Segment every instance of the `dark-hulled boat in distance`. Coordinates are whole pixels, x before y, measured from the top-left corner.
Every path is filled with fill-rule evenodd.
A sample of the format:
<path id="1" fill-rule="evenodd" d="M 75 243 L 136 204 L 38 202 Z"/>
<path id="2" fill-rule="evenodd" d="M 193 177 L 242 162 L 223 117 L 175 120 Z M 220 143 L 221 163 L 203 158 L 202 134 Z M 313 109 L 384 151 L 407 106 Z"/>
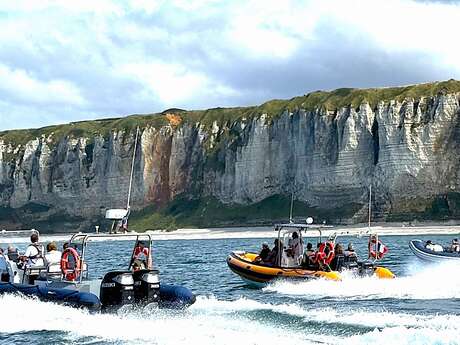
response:
<path id="1" fill-rule="evenodd" d="M 440 246 L 442 249 L 442 251 L 435 251 L 427 248 L 425 242 L 417 239 L 409 241 L 409 247 L 414 254 L 420 259 L 424 261 L 431 262 L 449 262 L 456 261 L 460 263 L 460 253 L 456 252 L 450 251 L 450 248 Z"/>

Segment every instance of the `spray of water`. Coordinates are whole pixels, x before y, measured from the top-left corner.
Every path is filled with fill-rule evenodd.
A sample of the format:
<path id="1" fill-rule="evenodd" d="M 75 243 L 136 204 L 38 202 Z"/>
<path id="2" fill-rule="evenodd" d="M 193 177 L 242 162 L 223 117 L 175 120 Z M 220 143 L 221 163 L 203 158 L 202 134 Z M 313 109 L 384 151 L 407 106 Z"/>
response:
<path id="1" fill-rule="evenodd" d="M 301 307 L 294 303 L 282 304 L 265 303 L 243 298 L 233 301 L 221 301 L 213 297 L 200 297 L 195 305 L 186 311 L 177 312 L 152 309 L 139 311 L 121 312 L 112 315 L 90 314 L 84 311 L 12 295 L 0 296 L 0 303 L 9 315 L 0 324 L 0 333 L 15 334 L 44 331 L 57 332 L 65 332 L 67 339 L 78 342 L 87 337 L 96 340 L 109 342 L 167 344 L 252 344 L 281 343 L 295 335 L 296 344 L 366 344 L 370 343 L 381 344 L 395 343 L 402 344 L 455 344 L 456 340 L 453 334 L 457 334 L 460 327 L 460 317 L 455 315 L 418 315 L 360 310 L 351 311 L 345 315 L 334 308 L 310 309 Z M 353 336 L 342 335 L 333 331 L 337 324 L 361 328 L 361 332 Z M 40 315 L 29 322 L 31 315 Z M 259 315 L 273 315 L 265 318 Z"/>
<path id="2" fill-rule="evenodd" d="M 452 262 L 437 265 L 423 266 L 411 266 L 409 275 L 389 280 L 374 277 L 358 278 L 346 273 L 342 275 L 343 280 L 340 282 L 321 280 L 297 282 L 287 281 L 278 281 L 265 288 L 264 291 L 275 292 L 282 294 L 297 296 L 302 298 L 311 299 L 330 297 L 338 298 L 357 299 L 393 298 L 400 299 L 437 299 L 460 298 L 460 277 L 457 273 L 460 267 L 458 263 Z"/>

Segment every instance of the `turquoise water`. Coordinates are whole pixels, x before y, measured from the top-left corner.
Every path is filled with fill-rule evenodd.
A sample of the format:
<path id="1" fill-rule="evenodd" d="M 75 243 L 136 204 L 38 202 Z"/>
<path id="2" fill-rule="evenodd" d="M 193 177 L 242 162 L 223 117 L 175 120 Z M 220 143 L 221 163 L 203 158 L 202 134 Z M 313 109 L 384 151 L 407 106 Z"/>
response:
<path id="1" fill-rule="evenodd" d="M 354 278 L 345 276 L 342 283 L 322 280 L 299 282 L 278 281 L 260 290 L 249 288 L 226 267 L 226 255 L 233 250 L 243 249 L 256 251 L 265 239 L 174 240 L 154 242 L 155 265 L 160 269 L 162 282 L 186 285 L 198 295 L 197 302 L 188 310 L 181 312 L 150 309 L 134 311 L 121 311 L 113 315 L 90 314 L 84 311 L 15 296 L 0 296 L 0 342 L 14 344 L 206 344 L 279 344 L 287 342 L 302 344 L 460 344 L 460 265 L 448 264 L 427 266 L 414 257 L 407 246 L 411 236 L 386 236 L 381 238 L 391 250 L 381 263 L 399 276 L 393 280 L 380 280 L 373 278 Z M 88 255 L 88 264 L 94 277 L 98 277 L 118 263 L 118 268 L 125 268 L 132 247 L 126 242 L 92 243 Z M 359 252 L 364 254 L 367 238 L 342 238 L 343 242 L 353 241 Z M 453 236 L 416 236 L 422 239 L 430 239 L 447 243 Z"/>

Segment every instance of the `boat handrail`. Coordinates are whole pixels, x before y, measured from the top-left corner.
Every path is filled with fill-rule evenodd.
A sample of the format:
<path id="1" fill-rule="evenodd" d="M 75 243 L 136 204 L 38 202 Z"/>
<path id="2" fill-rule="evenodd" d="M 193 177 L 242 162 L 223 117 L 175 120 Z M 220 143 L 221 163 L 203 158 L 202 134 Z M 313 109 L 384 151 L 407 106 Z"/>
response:
<path id="1" fill-rule="evenodd" d="M 335 227 L 331 225 L 318 224 L 312 225 L 314 224 L 298 223 L 281 223 L 279 224 L 275 224 L 274 229 L 274 230 L 278 232 L 279 228 L 292 228 L 304 230 L 313 229 L 313 230 L 325 228 L 331 228 Z"/>
<path id="2" fill-rule="evenodd" d="M 78 243 L 79 245 L 81 240 L 81 261 L 85 262 L 86 247 L 90 239 L 105 239 L 116 238 L 114 239 L 130 238 L 135 239 L 136 246 L 140 241 L 148 241 L 149 256 L 149 260 L 151 260 L 152 252 L 152 235 L 147 233 L 117 233 L 113 234 L 107 233 L 99 233 L 95 234 L 87 233 L 77 233 L 73 234 L 69 242 L 69 245 Z M 83 274 L 80 274 L 79 279 L 78 278 L 80 284 L 83 280 Z M 132 260 L 129 265 L 128 269 L 130 269 L 132 264 Z"/>
<path id="3" fill-rule="evenodd" d="M 75 233 L 77 234 L 73 234 L 69 242 L 70 243 L 75 243 L 77 239 L 82 238 L 82 242 L 87 242 L 91 239 L 96 238 L 100 239 L 103 238 L 108 238 L 106 239 L 113 238 L 134 238 L 138 239 L 140 237 L 144 237 L 148 238 L 148 241 L 152 242 L 152 235 L 147 233 L 111 233 L 113 234 L 107 233 L 98 233 L 94 234 L 88 233 Z"/>

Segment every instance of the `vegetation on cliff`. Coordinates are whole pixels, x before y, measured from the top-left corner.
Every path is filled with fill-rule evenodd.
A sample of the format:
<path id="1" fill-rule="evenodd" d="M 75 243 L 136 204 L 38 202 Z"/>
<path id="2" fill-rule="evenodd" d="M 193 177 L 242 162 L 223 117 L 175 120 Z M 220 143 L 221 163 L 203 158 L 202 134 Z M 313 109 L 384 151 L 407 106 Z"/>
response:
<path id="1" fill-rule="evenodd" d="M 99 147 L 129 144 L 122 151 L 125 157 L 130 155 L 135 127 L 161 129 L 161 135 L 147 131 L 145 136 L 151 153 L 153 146 L 160 152 L 153 152 L 161 174 L 162 189 L 158 196 L 149 199 L 158 201 L 159 205 L 149 206 L 132 214 L 131 226 L 139 230 L 154 229 L 171 229 L 188 226 L 217 226 L 256 225 L 288 220 L 290 199 L 278 194 L 254 204 L 225 204 L 207 196 L 214 193 L 204 192 L 199 188 L 210 181 L 204 181 L 203 176 L 213 176 L 226 171 L 233 157 L 238 153 L 237 148 L 244 147 L 251 138 L 253 126 L 263 126 L 262 121 L 251 123 L 251 119 L 257 119 L 263 116 L 270 122 L 279 117 L 290 118 L 288 113 L 300 110 L 311 111 L 310 115 L 334 118 L 338 109 L 345 107 L 356 108 L 367 102 L 373 109 L 384 104 L 415 100 L 414 107 L 421 107 L 422 112 L 443 111 L 443 107 L 437 107 L 443 100 L 431 98 L 443 94 L 456 94 L 455 100 L 460 92 L 460 81 L 448 81 L 400 87 L 365 89 L 344 88 L 331 91 L 317 91 L 287 100 L 273 100 L 258 106 L 196 110 L 169 109 L 157 114 L 131 115 L 127 117 L 78 122 L 35 129 L 0 131 L 0 145 L 2 165 L 6 183 L 0 185 L 0 193 L 6 196 L 4 206 L 0 211 L 0 222 L 15 222 L 25 224 L 42 222 L 47 225 L 69 221 L 81 222 L 83 219 L 73 219 L 64 213 L 52 213 L 55 205 L 50 201 L 51 211 L 39 209 L 30 203 L 14 209 L 9 207 L 8 198 L 15 187 L 20 193 L 22 186 L 12 178 L 18 176 L 23 178 L 27 186 L 31 186 L 33 178 L 37 178 L 37 158 L 41 156 L 43 146 L 39 145 L 24 166 L 21 166 L 26 143 L 37 138 L 47 141 L 52 152 L 44 151 L 48 157 L 54 157 L 62 151 L 62 161 L 67 153 L 70 160 L 65 171 L 75 171 L 71 167 L 76 154 L 87 169 L 75 178 L 75 186 L 85 179 L 87 189 L 95 176 L 94 167 L 101 167 L 100 180 L 106 180 L 107 165 L 93 164 L 94 151 L 101 136 L 107 139 L 114 132 L 118 133 L 117 140 L 104 140 Z M 446 191 L 442 189 L 433 195 L 401 196 L 385 206 L 385 220 L 444 219 L 460 218 L 460 198 L 454 187 Z M 169 185 L 169 165 L 172 161 L 167 152 L 172 139 L 193 131 L 190 141 L 186 141 L 181 155 L 185 157 L 172 171 L 182 171 L 192 166 L 189 179 L 183 179 L 193 186 L 188 190 L 179 189 L 179 193 L 188 194 L 170 201 Z M 312 216 L 319 220 L 339 222 L 359 221 L 365 205 L 359 204 L 362 200 L 354 197 L 358 204 L 348 203 L 341 208 L 319 209 L 302 202 L 295 202 L 294 214 L 301 216 Z M 451 149 L 441 157 L 454 163 L 446 167 L 452 172 L 443 180 L 455 180 L 458 169 L 457 152 L 459 125 L 452 122 L 451 133 L 435 139 L 434 147 L 445 145 Z M 47 196 L 52 195 L 52 177 L 62 176 L 58 188 L 67 183 L 65 172 L 59 169 L 53 170 L 55 161 L 49 160 L 51 178 L 48 186 L 38 183 Z M 87 138 L 85 147 L 78 146 L 78 152 L 59 150 L 70 145 L 65 138 Z M 161 137 L 165 142 L 162 147 L 157 141 L 148 141 L 152 137 Z M 120 158 L 119 150 L 112 150 L 108 157 Z M 174 132 L 185 124 L 196 128 L 184 128 L 184 132 Z M 324 144 L 324 152 L 331 152 L 329 141 Z M 114 164 L 112 170 L 118 173 L 122 164 Z M 258 200 L 258 195 L 249 198 L 225 200 Z M 98 205 L 102 209 L 108 206 L 103 199 Z M 459 106 L 456 102 L 448 102 L 452 109 Z M 139 207 L 149 205 L 143 197 Z M 336 127 L 331 126 L 333 135 L 337 135 Z M 397 107 L 387 107 L 394 112 Z M 424 136 L 419 142 L 428 141 Z M 152 172 L 152 164 L 146 171 Z M 278 189 L 272 193 L 284 193 Z M 195 180 L 202 184 L 192 185 Z M 422 126 L 416 122 L 413 126 Z M 374 159 L 374 166 L 379 161 Z M 373 126 L 372 137 L 375 131 Z"/>
<path id="2" fill-rule="evenodd" d="M 349 88 L 342 88 L 331 91 L 317 91 L 287 100 L 272 100 L 258 106 L 226 108 L 218 108 L 203 110 L 195 110 L 187 111 L 180 109 L 171 109 L 155 114 L 131 115 L 127 117 L 75 122 L 67 124 L 50 126 L 36 129 L 14 130 L 0 132 L 0 140 L 15 147 L 22 145 L 33 139 L 44 137 L 54 143 L 65 137 L 83 137 L 106 136 L 112 132 L 122 130 L 127 133 L 134 130 L 138 126 L 142 128 L 148 126 L 159 128 L 165 125 L 176 127 L 183 123 L 199 123 L 206 129 L 212 128 L 213 123 L 224 124 L 229 124 L 238 120 L 255 118 L 265 114 L 270 118 L 278 117 L 285 111 L 294 111 L 299 109 L 310 110 L 321 109 L 332 111 L 348 106 L 357 107 L 361 104 L 367 102 L 374 109 L 379 102 L 386 102 L 391 100 L 402 101 L 406 99 L 419 99 L 425 97 L 431 97 L 441 93 L 445 94 L 460 92 L 460 82 L 452 79 L 447 81 L 412 85 L 397 87 L 361 89 Z"/>

